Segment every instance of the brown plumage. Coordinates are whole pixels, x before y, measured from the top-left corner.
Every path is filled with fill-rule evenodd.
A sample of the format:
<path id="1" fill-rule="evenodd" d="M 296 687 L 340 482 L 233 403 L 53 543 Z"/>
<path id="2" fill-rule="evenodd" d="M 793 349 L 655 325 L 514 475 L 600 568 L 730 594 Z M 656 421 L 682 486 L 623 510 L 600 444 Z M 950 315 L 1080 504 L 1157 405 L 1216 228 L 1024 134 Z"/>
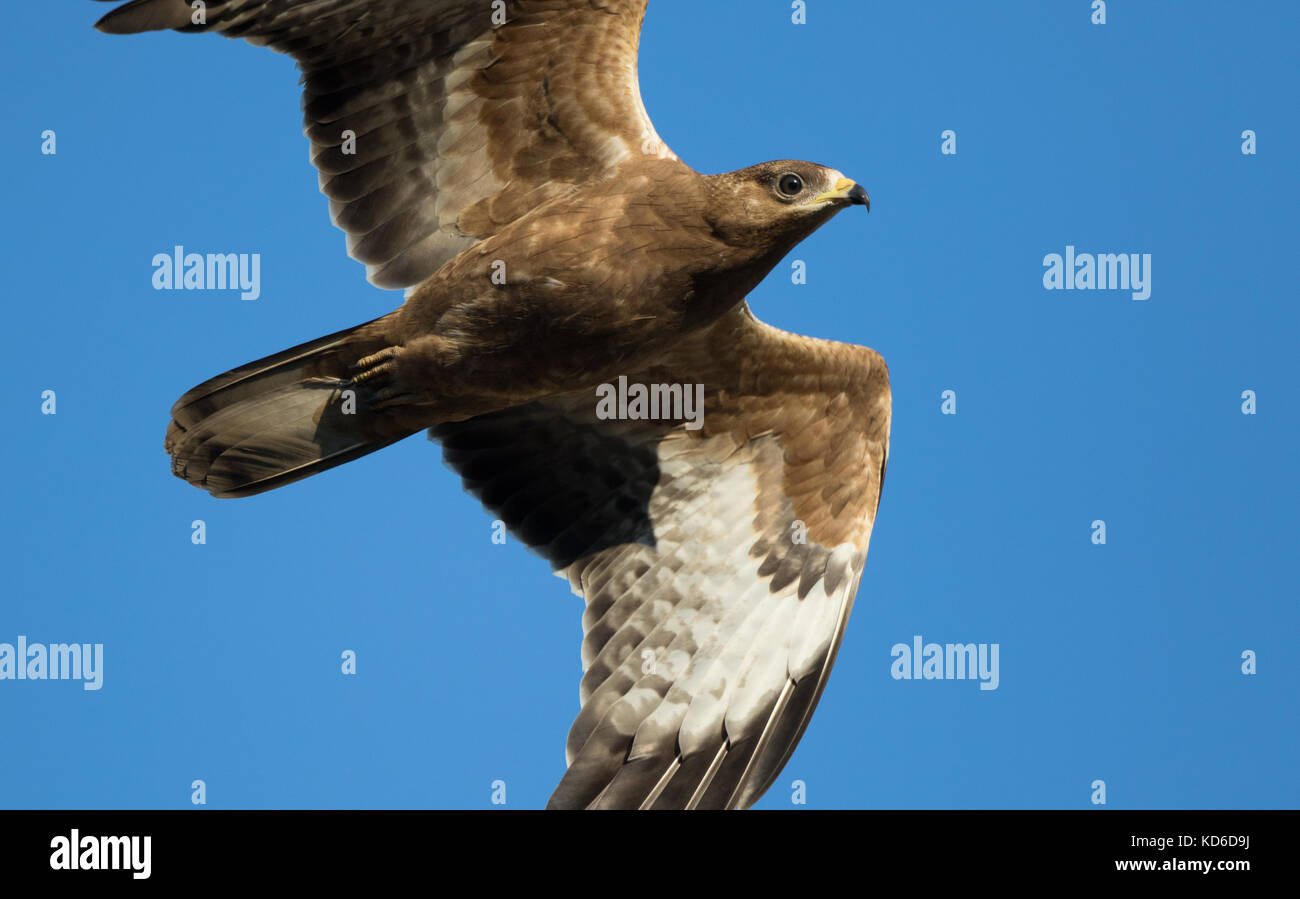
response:
<path id="1" fill-rule="evenodd" d="M 890 403 L 885 364 L 873 350 L 789 335 L 754 320 L 743 298 L 797 243 L 847 205 L 867 203 L 865 191 L 831 168 L 787 159 L 720 175 L 700 175 L 679 161 L 655 134 L 641 103 L 635 72 L 643 0 L 211 0 L 200 23 L 185 0 L 134 0 L 106 15 L 97 27 L 115 33 L 171 28 L 216 32 L 291 53 L 304 71 L 305 129 L 333 217 L 374 284 L 409 288 L 406 303 L 389 315 L 238 368 L 193 388 L 176 402 L 165 442 L 176 475 L 221 497 L 255 494 L 338 465 L 428 427 L 468 487 L 585 597 L 582 709 L 569 735 L 569 769 L 550 802 L 557 807 L 747 807 L 770 785 L 796 745 L 826 682 L 861 575 L 887 457 Z M 699 389 L 701 417 L 638 415 L 634 404 L 612 419 L 597 397 L 613 382 Z"/>

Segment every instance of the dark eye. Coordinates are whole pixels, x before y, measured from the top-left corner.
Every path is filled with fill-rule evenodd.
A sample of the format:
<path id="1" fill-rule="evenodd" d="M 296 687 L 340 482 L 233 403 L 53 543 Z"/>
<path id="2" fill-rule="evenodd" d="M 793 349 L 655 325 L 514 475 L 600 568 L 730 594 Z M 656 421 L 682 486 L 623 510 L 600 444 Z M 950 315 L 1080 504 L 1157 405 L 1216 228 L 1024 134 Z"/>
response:
<path id="1" fill-rule="evenodd" d="M 785 173 L 780 178 L 777 185 L 780 193 L 785 196 L 792 198 L 798 195 L 803 189 L 804 185 L 802 179 L 797 175 L 793 173 Z"/>

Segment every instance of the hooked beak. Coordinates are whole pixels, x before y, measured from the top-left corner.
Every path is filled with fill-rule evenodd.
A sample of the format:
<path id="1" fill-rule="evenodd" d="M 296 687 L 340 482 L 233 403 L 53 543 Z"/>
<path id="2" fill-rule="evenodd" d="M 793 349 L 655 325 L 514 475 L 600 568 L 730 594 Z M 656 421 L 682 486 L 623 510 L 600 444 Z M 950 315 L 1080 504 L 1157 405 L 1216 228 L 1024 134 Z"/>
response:
<path id="1" fill-rule="evenodd" d="M 858 184 L 851 179 L 842 176 L 832 189 L 817 196 L 813 202 L 819 202 L 835 200 L 847 202 L 852 205 L 864 205 L 869 212 L 870 202 L 867 192 Z"/>

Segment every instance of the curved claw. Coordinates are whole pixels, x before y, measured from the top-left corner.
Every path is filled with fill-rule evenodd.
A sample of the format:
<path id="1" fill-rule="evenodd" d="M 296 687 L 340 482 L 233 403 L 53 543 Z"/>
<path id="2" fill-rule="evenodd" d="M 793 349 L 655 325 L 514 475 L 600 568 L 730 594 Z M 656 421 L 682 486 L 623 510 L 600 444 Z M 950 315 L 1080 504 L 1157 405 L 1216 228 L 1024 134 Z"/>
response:
<path id="1" fill-rule="evenodd" d="M 355 370 L 360 372 L 352 377 L 352 383 L 359 384 L 376 379 L 390 376 L 395 372 L 397 359 L 402 348 L 393 346 L 362 358 L 350 367 Z"/>

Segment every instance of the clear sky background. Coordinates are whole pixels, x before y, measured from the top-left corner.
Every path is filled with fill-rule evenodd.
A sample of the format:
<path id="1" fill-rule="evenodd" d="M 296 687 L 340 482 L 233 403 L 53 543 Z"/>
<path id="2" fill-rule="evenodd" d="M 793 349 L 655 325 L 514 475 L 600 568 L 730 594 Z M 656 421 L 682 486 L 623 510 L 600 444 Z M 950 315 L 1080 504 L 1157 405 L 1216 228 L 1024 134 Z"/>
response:
<path id="1" fill-rule="evenodd" d="M 1300 806 L 1296 553 L 1298 128 L 1300 6 L 1292 2 L 1110 2 L 1107 25 L 1091 25 L 1089 0 L 808 2 L 807 25 L 793 26 L 786 0 L 651 0 L 639 63 L 645 102 L 660 134 L 687 163 L 709 173 L 792 156 L 835 166 L 869 189 L 872 213 L 850 208 L 795 250 L 808 284 L 793 285 L 786 261 L 750 297 L 758 316 L 785 329 L 874 346 L 890 363 L 894 394 L 891 458 L 869 560 L 836 668 L 804 740 L 760 808 L 791 808 L 791 781 L 805 781 L 808 808 L 1091 808 L 1092 781 L 1105 780 L 1108 808 L 1260 808 Z M 199 777 L 211 808 L 490 807 L 492 781 L 506 781 L 508 808 L 541 807 L 564 770 L 564 738 L 578 706 L 580 601 L 517 541 L 493 545 L 489 519 L 422 435 L 282 491 L 220 502 L 172 477 L 161 445 L 171 403 L 188 387 L 238 364 L 390 311 L 402 295 L 370 287 L 328 217 L 301 131 L 296 73 L 289 58 L 217 37 L 168 33 L 114 39 L 91 30 L 105 3 L 11 3 L 2 44 L 6 372 L 0 450 L 0 641 L 104 643 L 104 685 L 0 680 L 0 807 L 184 808 Z M 198 252 L 260 252 L 263 295 L 153 291 L 151 258 L 178 243 Z M 919 634 L 927 641 L 999 643 L 1000 683 L 892 680 L 890 648 Z M 1152 254 L 1152 293 L 1044 290 L 1043 256 L 1065 250 Z M 956 390 L 957 415 L 941 415 L 941 392 Z M 44 389 L 57 391 L 57 415 L 40 414 Z M 57 132 L 57 155 L 40 154 L 43 130 Z M 192 520 L 207 522 L 207 545 L 191 544 Z M 957 155 L 940 154 L 943 130 L 956 131 Z M 1244 129 L 1257 132 L 1257 155 L 1242 155 Z M 356 676 L 339 672 L 346 649 L 358 655 Z M 1246 389 L 1257 391 L 1257 415 L 1241 414 Z M 1106 545 L 1091 542 L 1095 519 L 1107 522 Z M 1258 674 L 1241 673 L 1246 650 L 1258 654 Z"/>

